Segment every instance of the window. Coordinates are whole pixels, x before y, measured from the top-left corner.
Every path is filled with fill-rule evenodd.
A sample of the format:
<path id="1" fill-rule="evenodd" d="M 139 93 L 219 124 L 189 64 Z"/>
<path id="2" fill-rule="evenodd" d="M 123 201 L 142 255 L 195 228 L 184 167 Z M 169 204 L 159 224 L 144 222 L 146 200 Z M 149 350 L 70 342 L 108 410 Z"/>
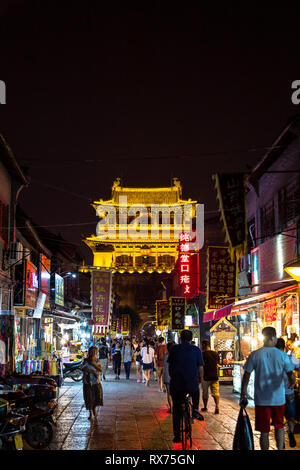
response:
<path id="1" fill-rule="evenodd" d="M 279 206 L 279 217 L 280 229 L 282 230 L 291 222 L 298 218 L 300 214 L 300 185 L 298 181 L 295 181 L 279 191 L 279 196 L 278 200 Z"/>
<path id="2" fill-rule="evenodd" d="M 268 238 L 273 236 L 275 232 L 275 227 L 274 206 L 274 201 L 272 200 L 260 209 L 261 219 L 261 238 L 260 243 L 262 243 Z"/>

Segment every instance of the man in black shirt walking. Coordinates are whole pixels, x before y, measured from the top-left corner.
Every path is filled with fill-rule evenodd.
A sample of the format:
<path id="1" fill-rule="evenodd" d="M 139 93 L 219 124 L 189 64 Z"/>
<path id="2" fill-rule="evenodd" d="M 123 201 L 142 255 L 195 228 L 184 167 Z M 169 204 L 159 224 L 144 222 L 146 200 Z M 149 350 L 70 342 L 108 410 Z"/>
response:
<path id="1" fill-rule="evenodd" d="M 213 398 L 215 402 L 215 414 L 219 414 L 219 401 L 220 397 L 219 390 L 219 378 L 218 373 L 219 357 L 216 351 L 212 351 L 210 348 L 209 340 L 202 340 L 202 353 L 204 365 L 204 379 L 202 382 L 202 395 L 204 406 L 200 411 L 207 411 L 208 395 L 210 387 Z"/>

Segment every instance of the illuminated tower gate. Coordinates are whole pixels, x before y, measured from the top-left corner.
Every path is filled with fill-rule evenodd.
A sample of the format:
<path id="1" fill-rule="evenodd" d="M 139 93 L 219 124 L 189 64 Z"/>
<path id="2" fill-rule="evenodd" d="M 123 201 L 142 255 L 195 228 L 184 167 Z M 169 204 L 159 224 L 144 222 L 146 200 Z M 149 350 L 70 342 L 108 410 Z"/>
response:
<path id="1" fill-rule="evenodd" d="M 114 289 L 121 297 L 121 305 L 128 305 L 136 311 L 146 310 L 153 313 L 155 300 L 159 298 L 158 293 L 161 279 L 173 271 L 178 257 L 178 235 L 184 231 L 184 213 L 186 222 L 188 217 L 194 218 L 196 201 L 182 199 L 182 188 L 178 179 L 174 177 L 172 186 L 163 188 L 134 188 L 122 187 L 119 178 L 113 182 L 111 199 L 95 201 L 92 204 L 100 218 L 96 234 L 86 238 L 84 242 L 90 247 L 93 253 L 93 265 L 90 269 L 106 269 L 114 272 L 113 281 Z M 134 215 L 134 211 L 140 204 L 143 209 Z M 131 229 L 137 223 L 135 233 L 133 238 Z"/>

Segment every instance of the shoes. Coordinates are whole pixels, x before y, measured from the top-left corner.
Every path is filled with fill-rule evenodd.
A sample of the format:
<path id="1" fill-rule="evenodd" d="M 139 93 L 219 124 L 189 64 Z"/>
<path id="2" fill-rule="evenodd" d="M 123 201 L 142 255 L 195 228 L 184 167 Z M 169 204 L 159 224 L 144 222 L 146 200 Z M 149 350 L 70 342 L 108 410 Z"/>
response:
<path id="1" fill-rule="evenodd" d="M 145 384 L 148 388 L 149 386 L 149 380 L 145 382 L 147 383 Z"/>
<path id="2" fill-rule="evenodd" d="M 181 441 L 180 437 L 178 436 L 174 436 L 173 441 L 173 443 L 180 443 Z"/>
<path id="3" fill-rule="evenodd" d="M 220 409 L 216 408 L 214 414 L 219 414 L 219 410 Z"/>
<path id="4" fill-rule="evenodd" d="M 117 380 L 120 380 L 120 376 L 117 376 Z"/>
<path id="5" fill-rule="evenodd" d="M 143 378 L 142 383 L 144 384 L 146 382 Z"/>
<path id="6" fill-rule="evenodd" d="M 208 411 L 207 407 L 203 407 L 205 408 L 201 408 L 201 411 L 205 412 Z"/>
<path id="7" fill-rule="evenodd" d="M 169 414 L 173 413 L 172 412 L 170 408 L 167 410 L 168 415 Z"/>
<path id="8" fill-rule="evenodd" d="M 198 419 L 199 421 L 203 421 L 204 419 L 204 417 L 200 414 L 198 410 L 193 410 L 192 414 L 192 418 Z"/>
<path id="9" fill-rule="evenodd" d="M 104 374 L 103 376 L 103 380 L 106 380 L 106 378 Z"/>
<path id="10" fill-rule="evenodd" d="M 138 384 L 140 382 L 142 381 L 139 379 L 137 379 Z"/>
<path id="11" fill-rule="evenodd" d="M 116 380 L 118 380 L 118 376 L 116 374 L 115 379 Z"/>
<path id="12" fill-rule="evenodd" d="M 295 441 L 294 433 L 289 432 L 288 434 L 289 440 L 289 444 L 291 448 L 297 447 L 296 446 L 296 439 Z"/>
<path id="13" fill-rule="evenodd" d="M 163 390 L 160 390 L 159 388 L 158 392 L 163 393 Z"/>

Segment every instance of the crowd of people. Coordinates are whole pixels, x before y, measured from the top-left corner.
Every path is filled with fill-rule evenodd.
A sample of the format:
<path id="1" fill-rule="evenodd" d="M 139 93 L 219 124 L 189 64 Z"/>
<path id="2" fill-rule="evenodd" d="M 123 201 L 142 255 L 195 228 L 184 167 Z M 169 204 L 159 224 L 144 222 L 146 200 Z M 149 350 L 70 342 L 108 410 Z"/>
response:
<path id="1" fill-rule="evenodd" d="M 136 338 L 115 339 L 107 342 L 105 338 L 89 349 L 88 357 L 84 361 L 83 393 L 86 407 L 90 411 L 89 420 L 97 416 L 96 408 L 103 405 L 103 394 L 100 377 L 105 381 L 109 362 L 112 362 L 115 380 L 119 380 L 123 362 L 126 381 L 132 374 L 132 363 L 136 365 L 134 371 L 136 383 L 142 383 L 149 387 L 152 373 L 159 392 L 165 392 L 167 397 L 167 412 L 172 414 L 173 424 L 174 442 L 180 442 L 180 426 L 181 406 L 187 393 L 190 395 L 192 404 L 192 417 L 201 421 L 205 418 L 199 411 L 201 383 L 203 405 L 201 412 L 208 413 L 209 390 L 214 401 L 216 414 L 220 413 L 219 371 L 219 355 L 211 349 L 209 340 L 203 340 L 200 348 L 194 344 L 191 330 L 182 330 L 179 345 L 170 339 L 166 340 L 161 336 L 157 338 L 147 337 L 140 340 Z M 277 447 L 280 451 L 284 445 L 284 417 L 287 422 L 290 447 L 295 447 L 294 429 L 296 413 L 294 395 L 295 378 L 299 369 L 299 363 L 291 342 L 285 343 L 282 338 L 277 340 L 275 328 L 268 327 L 263 330 L 264 346 L 250 354 L 244 367 L 240 405 L 246 407 L 248 403 L 247 396 L 247 388 L 251 372 L 255 370 L 255 429 L 261 433 L 260 441 L 261 449 L 265 450 L 269 449 L 269 436 L 271 419 L 275 429 Z"/>

